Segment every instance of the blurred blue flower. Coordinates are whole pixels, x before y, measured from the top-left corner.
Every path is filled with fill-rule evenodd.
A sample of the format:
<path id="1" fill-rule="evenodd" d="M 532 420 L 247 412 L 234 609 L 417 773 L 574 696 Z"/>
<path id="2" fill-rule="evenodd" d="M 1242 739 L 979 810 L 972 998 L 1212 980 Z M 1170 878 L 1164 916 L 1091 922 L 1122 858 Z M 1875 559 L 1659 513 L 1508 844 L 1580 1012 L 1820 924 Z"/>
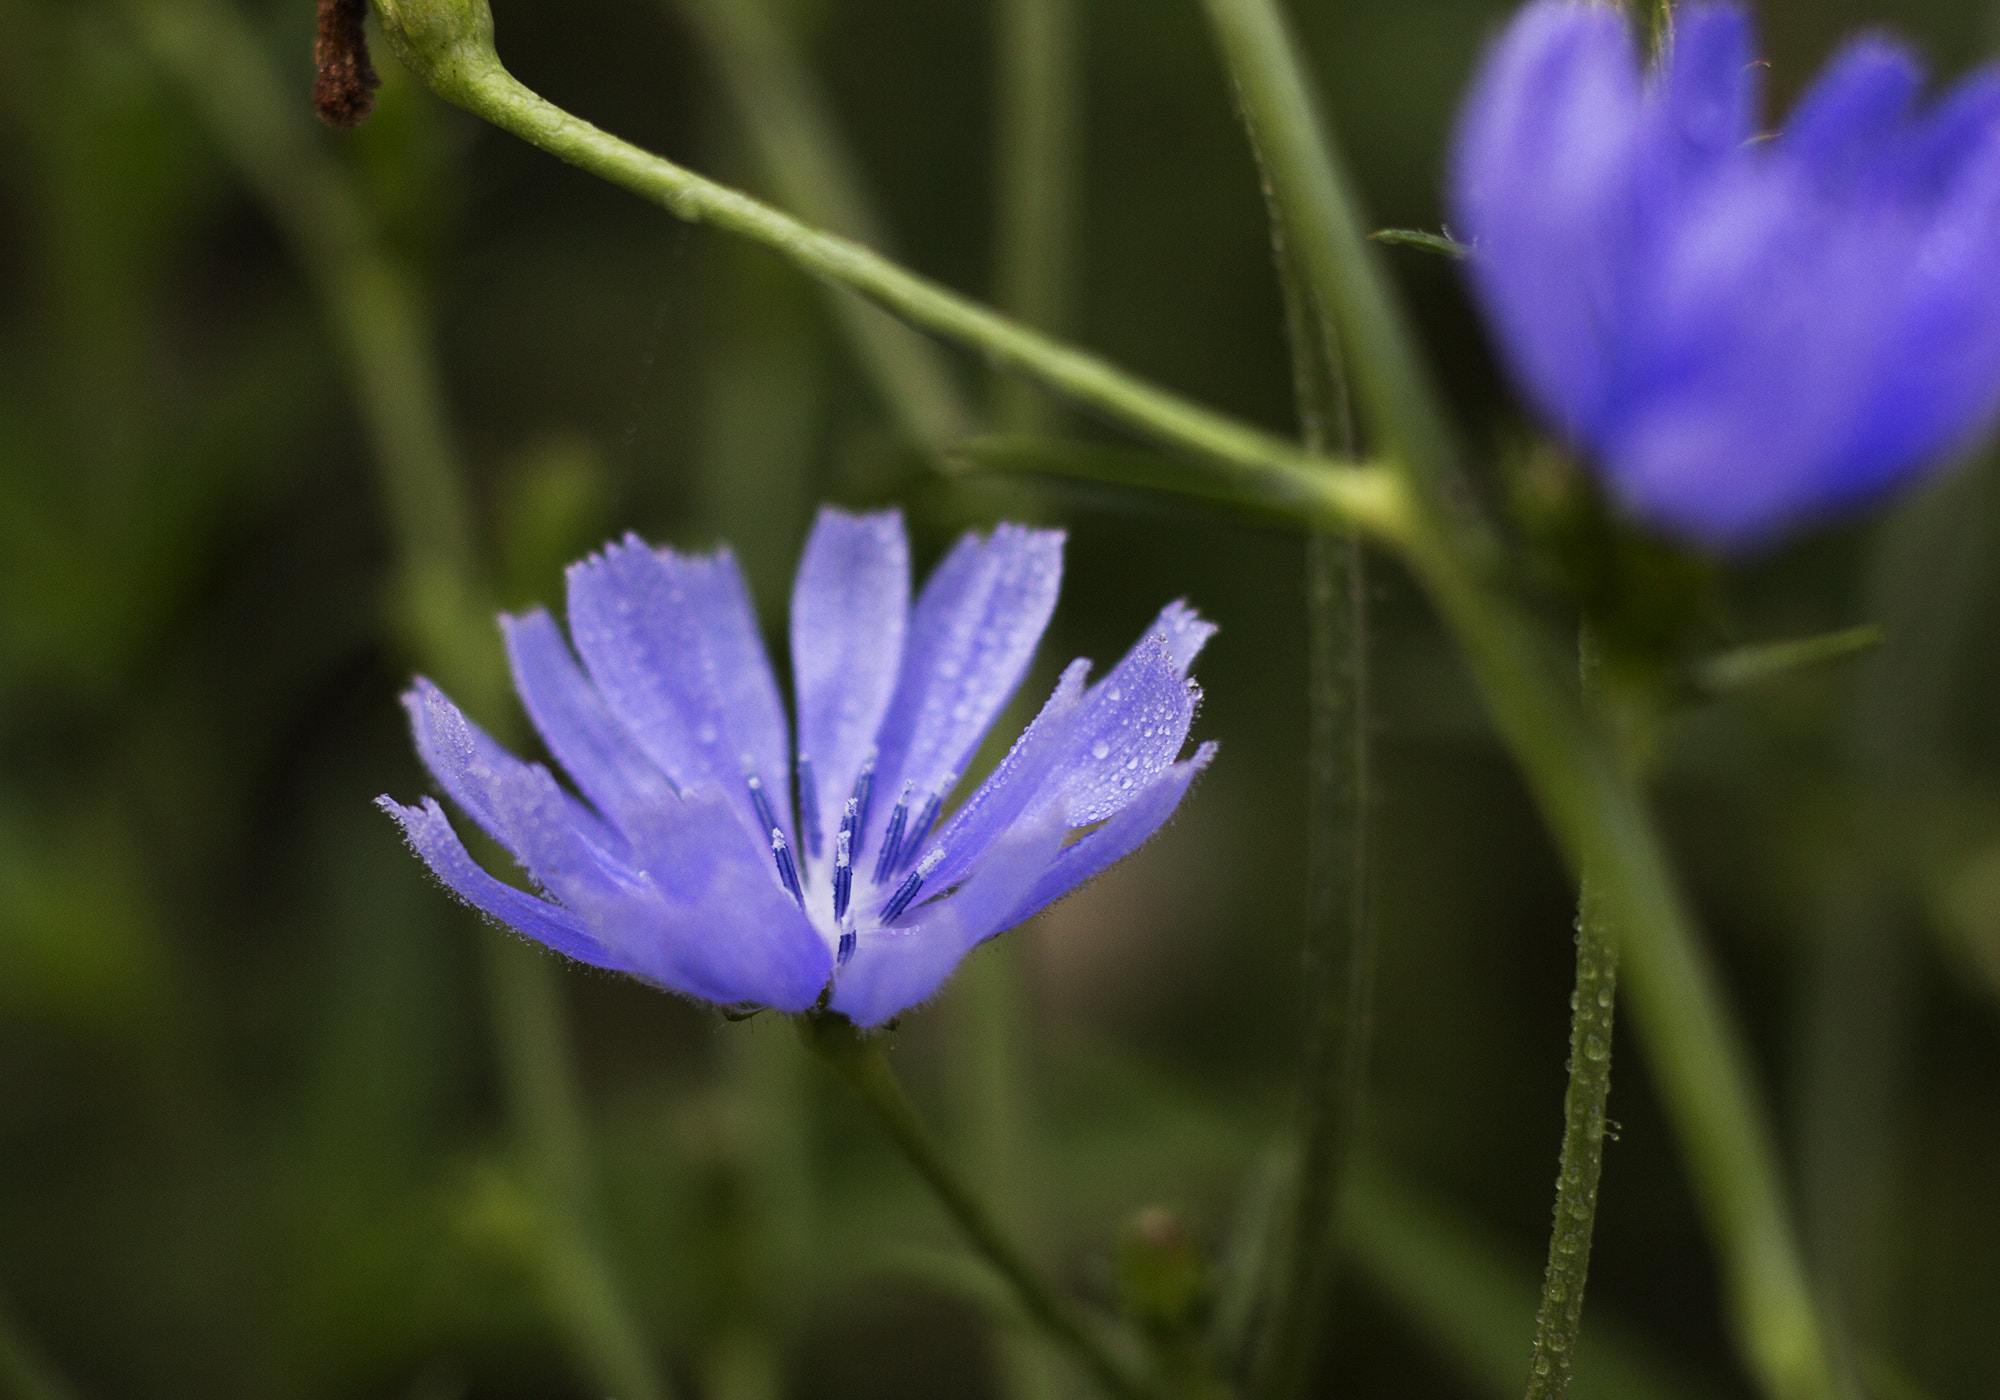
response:
<path id="1" fill-rule="evenodd" d="M 798 758 L 746 586 L 729 552 L 690 558 L 628 536 L 568 570 L 568 642 L 545 610 L 501 619 L 516 686 L 531 720 L 581 796 L 565 791 L 545 767 L 512 758 L 425 679 L 404 696 L 420 756 L 455 805 L 510 852 L 544 893 L 540 898 L 495 879 L 472 860 L 434 799 L 411 808 L 380 798 L 434 874 L 474 908 L 565 955 L 710 1002 L 804 1012 L 831 986 L 830 1007 L 869 1027 L 931 996 L 975 944 L 1024 920 L 1143 843 L 1168 819 L 1215 745 L 1177 762 L 1200 696 L 1187 671 L 1214 627 L 1175 602 L 1124 659 L 1093 686 L 1079 659 L 995 771 L 945 822 L 939 816 L 988 729 L 1020 683 L 1057 601 L 1063 535 L 1008 525 L 960 538 L 911 606 L 909 552 L 899 514 L 852 515 L 823 509 L 801 560 L 790 610 Z"/>
<path id="2" fill-rule="evenodd" d="M 1472 283 L 1510 369 L 1536 410 L 1586 454 L 1627 512 L 1663 532 L 1734 550 L 1879 496 L 1976 437 L 2000 403 L 2000 79 L 1981 70 L 1932 103 L 1918 102 L 1924 74 L 1910 53 L 1882 35 L 1860 36 L 1839 52 L 1774 136 L 1759 135 L 1760 75 L 1746 13 L 1729 4 L 1683 6 L 1662 59 L 1644 75 L 1628 21 L 1612 6 L 1537 0 L 1518 15 L 1486 59 L 1460 121 L 1452 180 L 1453 217 L 1472 246 Z"/>

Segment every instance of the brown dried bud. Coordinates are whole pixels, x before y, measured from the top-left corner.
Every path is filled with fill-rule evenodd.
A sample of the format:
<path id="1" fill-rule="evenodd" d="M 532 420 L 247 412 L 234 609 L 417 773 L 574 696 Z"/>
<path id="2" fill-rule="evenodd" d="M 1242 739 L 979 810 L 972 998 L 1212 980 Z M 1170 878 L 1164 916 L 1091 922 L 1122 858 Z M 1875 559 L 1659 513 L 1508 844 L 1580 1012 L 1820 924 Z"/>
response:
<path id="1" fill-rule="evenodd" d="M 314 52 L 317 74 L 313 95 L 313 104 L 322 121 L 347 130 L 357 126 L 371 113 L 380 79 L 369 56 L 364 27 L 369 0 L 317 0 L 318 26 Z"/>

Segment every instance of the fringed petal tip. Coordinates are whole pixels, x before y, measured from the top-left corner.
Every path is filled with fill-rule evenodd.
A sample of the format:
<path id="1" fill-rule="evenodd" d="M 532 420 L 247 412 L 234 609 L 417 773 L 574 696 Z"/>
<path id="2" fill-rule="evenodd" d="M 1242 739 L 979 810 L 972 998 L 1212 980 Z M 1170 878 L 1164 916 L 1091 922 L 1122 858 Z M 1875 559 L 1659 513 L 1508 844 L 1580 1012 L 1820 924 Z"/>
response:
<path id="1" fill-rule="evenodd" d="M 471 858 L 436 799 L 425 797 L 418 806 L 404 806 L 386 794 L 376 798 L 376 806 L 400 825 L 407 844 L 437 879 L 454 896 L 490 920 L 576 961 L 607 970 L 630 971 L 626 963 L 606 949 L 571 911 L 498 880 Z"/>

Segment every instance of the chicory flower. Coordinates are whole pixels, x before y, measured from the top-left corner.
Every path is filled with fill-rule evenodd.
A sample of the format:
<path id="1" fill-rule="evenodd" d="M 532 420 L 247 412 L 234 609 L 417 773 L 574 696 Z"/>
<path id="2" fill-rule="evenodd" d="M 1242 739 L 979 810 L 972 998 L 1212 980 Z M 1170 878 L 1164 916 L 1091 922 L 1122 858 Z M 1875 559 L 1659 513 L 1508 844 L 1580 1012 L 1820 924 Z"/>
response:
<path id="1" fill-rule="evenodd" d="M 1460 121 L 1451 182 L 1452 217 L 1471 245 L 1471 282 L 1509 369 L 1536 411 L 1581 451 L 1628 514 L 1663 532 L 1706 545 L 1737 550 L 1880 496 L 1973 441 L 2000 406 L 2000 76 L 1982 69 L 1933 101 L 1920 98 L 1924 72 L 1908 51 L 1880 34 L 1858 37 L 1839 52 L 1774 135 L 1759 129 L 1760 76 L 1749 18 L 1734 4 L 1684 5 L 1658 63 L 1643 72 L 1629 23 L 1616 7 L 1538 0 L 1519 13 L 1486 59 Z"/>
<path id="2" fill-rule="evenodd" d="M 485 915 L 570 957 L 709 1002 L 802 1012 L 822 1003 L 870 1027 L 931 996 L 975 944 L 1022 921 L 1145 842 L 1170 816 L 1215 745 L 1178 762 L 1199 698 L 1188 668 L 1215 627 L 1175 602 L 1118 665 L 1093 685 L 1079 659 L 989 778 L 947 818 L 942 815 L 982 739 L 1023 678 L 1056 602 L 1063 535 L 1009 525 L 960 538 L 911 606 L 909 552 L 899 514 L 821 512 L 798 569 L 790 616 L 797 752 L 744 582 L 729 552 L 688 557 L 629 536 L 568 570 L 568 640 L 545 610 L 501 618 L 517 691 L 537 731 L 576 789 L 505 751 L 422 678 L 404 698 L 421 758 L 455 805 L 512 854 L 542 892 L 535 896 L 498 880 L 471 859 L 436 800 L 409 807 L 379 799 L 440 881 Z"/>

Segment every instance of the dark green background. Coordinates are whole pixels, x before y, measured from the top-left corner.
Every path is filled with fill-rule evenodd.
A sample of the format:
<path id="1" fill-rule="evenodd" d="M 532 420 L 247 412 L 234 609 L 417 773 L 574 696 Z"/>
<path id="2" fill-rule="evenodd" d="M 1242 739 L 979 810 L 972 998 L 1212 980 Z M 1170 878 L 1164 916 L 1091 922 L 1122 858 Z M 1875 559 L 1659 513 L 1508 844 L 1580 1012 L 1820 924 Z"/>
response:
<path id="1" fill-rule="evenodd" d="M 389 535 L 340 350 L 286 240 L 119 6 L 92 0 L 0 0 L 0 1290 L 17 1340 L 86 1396 L 583 1396 L 594 1392 L 531 1282 L 488 994 L 493 932 L 435 890 L 370 800 L 426 792 L 394 699 L 415 665 L 390 603 Z M 1030 691 L 1073 655 L 1114 658 L 1167 598 L 1185 595 L 1223 627 L 1198 667 L 1219 760 L 1167 835 L 1112 876 L 974 960 L 1025 987 L 1023 1196 L 1041 1256 L 1085 1296 L 1109 1301 L 1116 1234 L 1140 1207 L 1167 1205 L 1217 1254 L 1289 1106 L 1304 877 L 1303 549 L 1292 535 L 1117 495 L 944 483 L 898 442 L 812 288 L 772 256 L 670 218 L 435 103 L 378 51 L 388 82 L 377 118 L 355 135 L 322 132 L 425 295 L 489 553 L 510 605 L 559 597 L 559 565 L 614 531 L 740 551 L 773 635 L 814 502 L 902 503 L 926 562 L 963 526 L 1019 515 L 1069 527 L 1068 583 Z M 1717 635 L 1757 641 L 1879 619 L 1892 640 L 1869 660 L 1783 681 L 1687 717 L 1670 742 L 1659 800 L 1776 1106 L 1812 1241 L 1861 1351 L 1885 1361 L 1883 1398 L 1989 1396 L 2000 1372 L 2000 745 L 1992 495 L 1978 468 L 1885 517 L 1830 530 L 1721 576 Z M 1320 1389 L 1329 1396 L 1472 1397 L 1518 1393 L 1554 1171 L 1566 1038 L 1570 897 L 1536 819 L 1446 645 L 1402 576 L 1377 565 L 1379 1019 L 1368 1168 L 1494 1281 L 1466 1292 L 1399 1217 L 1381 1227 L 1431 1291 L 1397 1289 L 1377 1257 L 1344 1268 Z M 992 1337 L 941 1216 L 776 1017 L 738 1024 L 626 981 L 560 968 L 593 1130 L 599 1226 L 660 1360 L 690 1394 L 753 1397 L 760 1370 L 798 1397 L 995 1395 Z M 1075 335 L 1145 375 L 1269 426 L 1289 425 L 1289 381 L 1257 183 L 1193 0 L 1084 0 L 1087 109 Z M 992 283 L 992 14 L 979 0 L 815 0 L 786 7 L 907 261 L 978 296 Z M 1589 1322 L 1660 1363 L 1662 1394 L 1739 1396 L 1709 1253 L 1637 1047 L 1621 1039 Z M 1294 6 L 1376 223 L 1435 227 L 1446 130 L 1472 62 L 1507 7 L 1461 0 L 1301 0 Z M 529 86 L 626 137 L 753 190 L 763 182 L 693 37 L 658 0 L 495 0 L 502 52 Z M 1989 5 L 1764 4 L 1775 90 L 1794 93 L 1845 29 L 1890 20 L 1954 72 L 2000 36 Z M 1447 262 L 1389 249 L 1475 442 L 1502 449 L 1521 433 Z M 966 1146 L 980 1114 L 962 990 L 904 1021 L 894 1055 L 939 1129 Z M 312 5 L 237 1 L 304 107 Z M 1498 1362 L 1453 1327 L 1498 1317 Z"/>

